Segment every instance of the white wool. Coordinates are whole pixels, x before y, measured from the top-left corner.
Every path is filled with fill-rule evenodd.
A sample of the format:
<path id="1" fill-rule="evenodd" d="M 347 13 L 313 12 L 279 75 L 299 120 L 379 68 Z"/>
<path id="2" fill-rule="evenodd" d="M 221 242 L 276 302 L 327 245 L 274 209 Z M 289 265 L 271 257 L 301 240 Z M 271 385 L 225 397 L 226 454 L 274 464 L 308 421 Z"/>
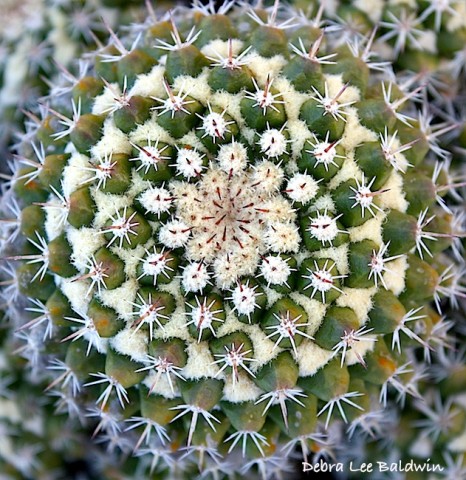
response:
<path id="1" fill-rule="evenodd" d="M 91 148 L 91 152 L 93 157 L 103 158 L 114 153 L 121 153 L 130 154 L 132 148 L 128 138 L 123 132 L 116 127 L 112 117 L 108 117 L 104 122 L 103 131 L 103 135 L 96 145 Z"/>
<path id="2" fill-rule="evenodd" d="M 352 179 L 361 179 L 362 173 L 354 159 L 354 152 L 352 151 L 347 154 L 346 158 L 343 163 L 342 167 L 338 170 L 337 174 L 329 181 L 328 186 L 331 190 L 335 189 L 342 183 Z"/>
<path id="3" fill-rule="evenodd" d="M 297 349 L 298 353 L 297 359 L 299 367 L 299 376 L 309 376 L 313 375 L 321 368 L 328 363 L 331 358 L 332 358 L 333 352 L 328 350 L 323 349 L 313 342 L 309 340 L 305 339 Z"/>
<path id="4" fill-rule="evenodd" d="M 391 290 L 394 294 L 394 295 L 398 296 L 404 291 L 405 287 L 405 279 L 406 271 L 409 267 L 406 254 L 400 258 L 387 263 L 386 266 L 390 271 L 384 272 L 383 277 L 388 290 Z"/>
<path id="5" fill-rule="evenodd" d="M 74 282 L 70 279 L 60 278 L 60 288 L 62 292 L 68 299 L 70 303 L 73 310 L 79 314 L 85 314 L 87 311 L 91 296 L 86 296 L 89 286 L 87 282 L 79 282 L 81 281 Z"/>
<path id="6" fill-rule="evenodd" d="M 359 341 L 355 342 L 351 348 L 347 350 L 345 358 L 345 363 L 349 365 L 360 364 L 359 358 L 363 358 L 369 352 L 373 351 L 377 340 L 377 335 L 364 335 L 364 340 Z M 373 339 L 374 341 L 368 340 Z"/>
<path id="7" fill-rule="evenodd" d="M 417 42 L 413 44 L 413 48 L 428 52 L 433 54 L 437 53 L 437 33 L 432 30 L 424 30 L 426 31 L 421 30 L 417 37 Z M 419 44 L 420 48 L 418 47 L 417 43 Z"/>
<path id="8" fill-rule="evenodd" d="M 139 125 L 136 129 L 129 134 L 130 140 L 133 143 L 138 144 L 149 140 L 152 142 L 158 141 L 170 144 L 174 143 L 173 139 L 166 130 L 161 127 L 156 121 L 156 114 L 153 114 L 151 118 L 147 120 L 144 124 Z"/>
<path id="9" fill-rule="evenodd" d="M 122 209 L 131 205 L 131 198 L 123 195 L 116 195 L 105 193 L 96 188 L 90 189 L 96 204 L 96 214 L 94 220 L 94 226 L 97 230 L 103 227 L 106 221 L 113 217 L 115 218 L 117 213 Z M 104 234 L 99 233 L 99 235 L 104 236 Z"/>
<path id="10" fill-rule="evenodd" d="M 372 307 L 372 296 L 376 293 L 377 289 L 375 287 L 371 288 L 363 288 L 359 289 L 346 287 L 342 289 L 344 293 L 336 300 L 336 304 L 341 307 L 347 307 L 352 309 L 355 313 L 362 326 L 367 320 L 369 312 Z"/>
<path id="11" fill-rule="evenodd" d="M 57 8 L 50 8 L 46 10 L 48 18 L 52 25 L 49 29 L 49 33 L 47 39 L 53 47 L 53 57 L 56 62 L 61 65 L 68 65 L 77 57 L 77 46 L 75 41 L 70 36 L 68 32 L 69 20 L 68 16 L 61 10 Z"/>
<path id="12" fill-rule="evenodd" d="M 209 42 L 209 43 L 202 47 L 201 51 L 205 56 L 215 60 L 216 61 L 222 58 L 228 58 L 229 54 L 229 41 L 224 41 L 220 39 L 216 39 Z M 243 42 L 238 39 L 232 39 L 231 44 L 233 56 L 237 56 L 243 49 Z"/>
<path id="13" fill-rule="evenodd" d="M 247 331 L 249 325 L 243 323 L 238 320 L 235 314 L 228 305 L 225 305 L 226 317 L 225 321 L 222 324 L 221 323 L 216 336 L 221 337 L 237 331 Z"/>
<path id="14" fill-rule="evenodd" d="M 370 19 L 375 23 L 380 22 L 382 14 L 385 4 L 385 0 L 355 0 L 353 4 L 356 8 L 367 14 Z"/>
<path id="15" fill-rule="evenodd" d="M 293 292 L 288 296 L 294 301 L 304 309 L 308 317 L 307 322 L 309 324 L 306 331 L 311 336 L 315 334 L 319 328 L 324 318 L 327 307 L 327 305 L 314 299 L 312 299 L 304 295 L 297 292 Z"/>
<path id="16" fill-rule="evenodd" d="M 246 331 L 253 344 L 254 357 L 257 361 L 250 364 L 250 368 L 253 372 L 257 370 L 275 357 L 282 349 L 278 346 L 274 348 L 274 342 L 271 340 L 266 338 L 267 334 L 261 329 L 259 325 L 252 325 L 247 327 Z"/>
<path id="17" fill-rule="evenodd" d="M 120 258 L 122 259 L 125 265 L 125 272 L 127 276 L 131 278 L 136 276 L 136 269 L 141 260 L 145 255 L 145 250 L 150 248 L 154 243 L 151 238 L 145 245 L 138 245 L 136 248 L 132 249 L 119 248 L 118 246 L 114 246 L 116 242 L 112 245 L 111 249 L 112 253 L 116 254 Z"/>
<path id="18" fill-rule="evenodd" d="M 190 131 L 178 141 L 178 144 L 183 145 L 188 145 L 194 148 L 200 152 L 205 153 L 207 152 L 207 150 L 203 143 L 201 141 L 199 137 L 197 137 L 194 131 Z"/>
<path id="19" fill-rule="evenodd" d="M 335 205 L 332 198 L 330 194 L 324 194 L 316 199 L 313 203 L 311 207 L 311 211 L 325 211 L 325 210 L 330 213 L 335 213 L 336 211 Z"/>
<path id="20" fill-rule="evenodd" d="M 165 72 L 165 67 L 156 64 L 148 74 L 144 74 L 138 75 L 134 84 L 130 91 L 130 95 L 133 96 L 137 95 L 145 97 L 151 97 L 164 98 L 166 94 L 164 89 L 163 80 Z"/>
<path id="21" fill-rule="evenodd" d="M 266 286 L 263 287 L 265 293 L 267 297 L 267 308 L 269 308 L 277 301 L 284 296 L 280 293 L 273 289 Z"/>
<path id="22" fill-rule="evenodd" d="M 64 228 L 63 222 L 60 220 L 64 217 L 62 215 L 63 211 L 59 208 L 45 208 L 45 219 L 44 226 L 46 234 L 48 241 L 51 241 L 57 237 L 63 232 Z M 62 202 L 54 196 L 50 196 L 48 201 L 53 204 L 59 205 Z"/>
<path id="23" fill-rule="evenodd" d="M 109 113 L 115 106 L 117 102 L 116 100 L 121 94 L 121 90 L 117 82 L 115 82 L 104 88 L 103 93 L 97 96 L 94 101 L 92 108 L 92 113 L 95 115 L 103 115 Z"/>
<path id="24" fill-rule="evenodd" d="M 210 99 L 210 103 L 211 107 L 216 107 L 227 112 L 237 123 L 240 130 L 243 134 L 243 129 L 246 125 L 243 118 L 241 114 L 241 99 L 243 98 L 244 94 L 241 92 L 237 94 L 231 94 L 225 91 L 217 91 Z"/>
<path id="25" fill-rule="evenodd" d="M 227 376 L 225 381 L 223 393 L 224 397 L 224 400 L 234 403 L 239 403 L 247 401 L 254 401 L 261 395 L 262 391 L 249 377 L 247 373 L 239 372 L 239 380 L 234 385 L 232 375 Z"/>
<path id="26" fill-rule="evenodd" d="M 373 131 L 363 126 L 360 122 L 357 113 L 357 109 L 353 107 L 346 107 L 346 123 L 345 128 L 340 145 L 349 153 L 361 144 L 378 140 L 377 134 Z"/>
<path id="27" fill-rule="evenodd" d="M 462 2 L 458 2 L 451 6 L 456 10 L 457 14 L 448 16 L 448 21 L 447 19 L 446 27 L 449 32 L 453 32 L 462 28 L 466 28 L 466 3 Z"/>
<path id="28" fill-rule="evenodd" d="M 207 342 L 193 342 L 188 345 L 186 351 L 188 358 L 187 363 L 181 372 L 183 376 L 188 379 L 198 379 L 206 377 L 214 377 L 219 370 L 218 366 L 213 364 L 215 360 L 210 351 Z"/>
<path id="29" fill-rule="evenodd" d="M 81 272 L 83 272 L 91 257 L 101 246 L 105 245 L 106 241 L 103 235 L 96 234 L 95 230 L 91 228 L 85 228 L 77 229 L 69 225 L 67 225 L 66 234 L 67 239 L 70 244 L 73 253 L 71 259 L 74 266 Z"/>
<path id="30" fill-rule="evenodd" d="M 134 301 L 136 297 L 136 293 L 139 289 L 139 285 L 135 279 L 130 279 L 126 281 L 118 288 L 111 290 L 102 289 L 101 292 L 100 298 L 104 305 L 108 306 L 114 309 L 120 317 L 127 321 L 131 321 L 134 319 L 133 312 L 133 307 L 130 302 Z"/>
<path id="31" fill-rule="evenodd" d="M 286 65 L 287 61 L 282 55 L 278 55 L 268 58 L 261 57 L 257 52 L 253 50 L 244 57 L 244 61 L 248 62 L 248 66 L 252 72 L 257 81 L 260 86 L 265 84 L 269 75 L 271 79 L 276 78 L 281 70 Z"/>
<path id="32" fill-rule="evenodd" d="M 192 340 L 191 336 L 186 325 L 190 318 L 186 314 L 184 307 L 178 306 L 175 310 L 170 316 L 170 320 L 164 325 L 164 329 L 159 329 L 154 334 L 154 338 L 158 338 L 167 339 L 173 337 L 179 338 L 185 340 Z M 164 291 L 161 287 L 160 290 Z"/>
<path id="33" fill-rule="evenodd" d="M 6 398 L 0 398 L 0 418 L 5 418 L 13 423 L 17 423 L 21 422 L 22 418 L 23 418 L 17 404 L 13 401 Z"/>
<path id="34" fill-rule="evenodd" d="M 152 389 L 151 394 L 156 395 L 160 395 L 166 398 L 170 399 L 175 398 L 180 396 L 180 392 L 177 386 L 176 380 L 174 375 L 171 375 L 172 380 L 173 392 L 167 378 L 165 374 L 157 378 L 157 374 L 155 371 L 151 370 L 149 374 L 145 378 L 142 382 L 148 389 Z"/>
<path id="35" fill-rule="evenodd" d="M 193 98 L 200 101 L 202 104 L 207 105 L 212 95 L 212 91 L 208 83 L 208 79 L 210 70 L 206 68 L 201 74 L 196 77 L 186 76 L 185 75 L 179 76 L 174 80 L 173 89 L 175 91 L 181 91 L 187 94 Z"/>
<path id="36" fill-rule="evenodd" d="M 380 245 L 382 242 L 382 224 L 386 217 L 385 213 L 377 212 L 376 216 L 368 220 L 361 225 L 357 227 L 353 227 L 348 229 L 349 234 L 351 242 L 358 242 L 367 239 L 371 240 Z"/>
<path id="37" fill-rule="evenodd" d="M 73 149 L 74 151 L 71 156 L 66 167 L 64 169 L 62 177 L 62 183 L 63 193 L 66 199 L 76 190 L 84 184 L 93 176 L 92 172 L 84 169 L 91 167 L 88 157 L 77 152 Z"/>
<path id="38" fill-rule="evenodd" d="M 388 189 L 388 191 L 377 196 L 379 203 L 382 208 L 388 208 L 397 210 L 402 212 L 406 212 L 408 206 L 403 189 L 403 178 L 401 174 L 393 170 L 390 176 L 383 186 L 383 189 Z M 397 159 L 403 155 L 399 155 Z"/>
<path id="39" fill-rule="evenodd" d="M 309 99 L 309 94 L 296 91 L 295 89 L 288 79 L 284 77 L 279 77 L 273 81 L 272 87 L 283 95 L 277 99 L 280 100 L 286 100 L 284 105 L 288 121 L 294 121 L 298 119 L 301 107 L 304 102 Z"/>
<path id="40" fill-rule="evenodd" d="M 463 433 L 456 437 L 448 443 L 448 450 L 455 452 L 462 453 L 466 452 L 466 431 L 463 432 Z"/>
<path id="41" fill-rule="evenodd" d="M 307 140 L 312 138 L 312 134 L 304 121 L 297 119 L 293 120 L 288 120 L 287 124 L 287 129 L 290 135 L 291 141 L 291 157 L 294 159 L 300 157 Z"/>
<path id="42" fill-rule="evenodd" d="M 336 267 L 339 275 L 346 275 L 349 273 L 348 256 L 348 251 L 349 245 L 346 243 L 338 247 L 333 247 L 325 249 L 322 249 L 314 253 L 314 258 L 329 258 L 334 261 Z"/>
<path id="43" fill-rule="evenodd" d="M 111 346 L 115 349 L 116 352 L 129 356 L 134 361 L 143 363 L 146 358 L 148 346 L 148 337 L 146 332 L 142 329 L 136 331 L 135 329 L 126 328 L 115 335 L 110 341 Z"/>

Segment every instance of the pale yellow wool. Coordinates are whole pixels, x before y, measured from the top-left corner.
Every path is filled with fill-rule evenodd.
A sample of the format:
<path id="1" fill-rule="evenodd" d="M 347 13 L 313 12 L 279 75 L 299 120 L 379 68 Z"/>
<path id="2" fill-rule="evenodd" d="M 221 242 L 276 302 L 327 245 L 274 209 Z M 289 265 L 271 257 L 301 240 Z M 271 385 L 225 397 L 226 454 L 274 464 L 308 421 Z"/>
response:
<path id="1" fill-rule="evenodd" d="M 86 296 L 87 291 L 89 287 L 89 283 L 86 281 L 76 281 L 74 282 L 70 279 L 60 278 L 58 287 L 59 286 L 62 292 L 68 299 L 73 310 L 79 314 L 86 314 L 91 297 L 92 296 Z"/>
<path id="2" fill-rule="evenodd" d="M 131 304 L 131 302 L 135 301 L 136 296 L 139 286 L 136 279 L 130 279 L 126 281 L 118 288 L 111 290 L 102 289 L 100 297 L 104 305 L 111 307 L 117 312 L 118 316 L 129 322 L 134 320 L 133 310 L 134 308 Z"/>
<path id="3" fill-rule="evenodd" d="M 246 331 L 253 344 L 254 353 L 254 357 L 257 361 L 251 365 L 251 370 L 256 371 L 275 357 L 282 349 L 278 346 L 274 348 L 274 341 L 266 338 L 267 334 L 261 329 L 259 325 L 246 326 Z M 278 335 L 273 338 L 278 339 Z"/>
<path id="4" fill-rule="evenodd" d="M 268 77 L 272 79 L 277 77 L 284 66 L 286 65 L 287 61 L 282 55 L 278 55 L 268 58 L 261 57 L 257 52 L 253 50 L 244 57 L 244 61 L 247 62 L 248 66 L 259 85 L 259 87 L 264 87 Z"/>
<path id="5" fill-rule="evenodd" d="M 363 335 L 364 340 L 358 341 L 353 344 L 352 348 L 348 349 L 345 358 L 345 365 L 351 365 L 360 364 L 359 357 L 364 359 L 365 355 L 369 352 L 373 351 L 377 340 L 377 335 Z"/>
<path id="6" fill-rule="evenodd" d="M 163 79 L 165 72 L 165 67 L 156 64 L 148 74 L 138 75 L 134 84 L 129 93 L 133 96 L 137 95 L 145 97 L 150 97 L 165 98 L 166 95 L 163 84 Z"/>
<path id="7" fill-rule="evenodd" d="M 255 401 L 263 393 L 261 389 L 254 384 L 253 380 L 249 377 L 247 373 L 240 372 L 238 381 L 234 385 L 232 375 L 226 376 L 223 392 L 224 400 L 234 403 L 239 403 L 247 401 Z"/>
<path id="8" fill-rule="evenodd" d="M 417 0 L 388 0 L 390 5 L 399 5 L 408 6 L 414 9 L 418 8 L 417 7 Z"/>
<path id="9" fill-rule="evenodd" d="M 151 395 L 160 395 L 168 399 L 176 398 L 182 396 L 179 389 L 174 375 L 171 375 L 172 380 L 173 392 L 171 387 L 165 374 L 163 375 L 157 376 L 158 374 L 152 369 L 149 374 L 146 376 L 142 382 L 149 390 L 152 389 Z"/>
<path id="10" fill-rule="evenodd" d="M 95 187 L 91 187 L 91 193 L 96 205 L 96 214 L 94 220 L 93 225 L 96 230 L 96 234 L 103 236 L 105 235 L 102 233 L 97 233 L 111 217 L 117 218 L 117 212 L 123 213 L 120 211 L 126 207 L 130 207 L 132 203 L 130 196 L 111 194 L 105 193 Z M 119 242 L 118 238 L 114 243 Z"/>
<path id="11" fill-rule="evenodd" d="M 311 206 L 310 210 L 313 211 L 323 211 L 327 210 L 328 213 L 335 213 L 336 211 L 335 205 L 332 198 L 330 194 L 326 193 L 315 200 Z"/>
<path id="12" fill-rule="evenodd" d="M 380 22 L 382 14 L 385 4 L 385 0 L 356 0 L 352 5 L 363 12 L 375 23 Z"/>
<path id="13" fill-rule="evenodd" d="M 168 132 L 160 126 L 156 121 L 156 113 L 153 113 L 152 117 L 143 124 L 139 125 L 136 129 L 129 134 L 130 142 L 137 144 L 147 143 L 150 139 L 152 146 L 156 140 L 164 143 L 173 144 L 175 143 L 174 139 L 170 136 Z"/>
<path id="14" fill-rule="evenodd" d="M 403 189 L 403 178 L 401 174 L 397 172 L 393 171 L 383 187 L 383 189 L 388 189 L 388 191 L 382 194 L 378 195 L 379 204 L 381 208 L 393 209 L 398 210 L 402 212 L 406 212 L 408 206 Z"/>
<path id="15" fill-rule="evenodd" d="M 187 93 L 193 98 L 199 101 L 204 105 L 208 104 L 212 96 L 212 90 L 208 83 L 209 69 L 205 68 L 201 74 L 196 77 L 185 76 L 185 75 L 176 77 L 172 87 L 173 91 Z"/>
<path id="16" fill-rule="evenodd" d="M 309 324 L 306 331 L 309 335 L 313 336 L 318 330 L 324 318 L 327 307 L 326 305 L 318 301 L 319 300 L 312 299 L 304 295 L 297 292 L 291 292 L 289 296 L 294 301 L 304 309 L 308 317 L 307 322 L 305 322 Z"/>
<path id="17" fill-rule="evenodd" d="M 298 355 L 297 359 L 299 368 L 299 376 L 309 376 L 313 375 L 321 368 L 329 362 L 332 357 L 333 352 L 328 350 L 323 349 L 313 342 L 309 340 L 305 339 L 298 348 Z"/>
<path id="18" fill-rule="evenodd" d="M 462 453 L 466 452 L 466 431 L 463 431 L 463 433 L 456 437 L 448 443 L 448 448 L 451 452 L 455 452 Z"/>
<path id="19" fill-rule="evenodd" d="M 448 21 L 447 19 L 446 27 L 448 31 L 453 32 L 466 27 L 466 3 L 459 1 L 451 6 L 456 10 L 457 14 L 448 16 Z"/>
<path id="20" fill-rule="evenodd" d="M 343 81 L 342 75 L 340 74 L 331 75 L 327 74 L 325 77 L 325 82 L 327 83 L 328 91 L 330 97 L 335 97 L 341 90 L 345 84 Z M 360 92 L 358 88 L 353 86 L 348 86 L 342 94 L 338 97 L 338 103 L 343 104 L 341 103 L 355 102 L 360 100 Z"/>
<path id="21" fill-rule="evenodd" d="M 111 249 L 112 253 L 116 254 L 123 261 L 125 265 L 125 273 L 129 278 L 136 277 L 136 269 L 142 258 L 146 255 L 145 250 L 151 250 L 155 240 L 151 239 L 144 245 L 138 245 L 135 249 L 121 248 L 112 245 Z"/>
<path id="22" fill-rule="evenodd" d="M 62 177 L 62 183 L 63 193 L 66 199 L 76 190 L 88 181 L 93 175 L 93 173 L 84 169 L 91 167 L 88 157 L 75 151 L 73 147 L 72 153 L 67 165 L 64 169 Z"/>
<path id="23" fill-rule="evenodd" d="M 96 234 L 95 230 L 92 228 L 88 228 L 84 227 L 77 229 L 68 224 L 66 231 L 66 235 L 67 239 L 70 244 L 73 253 L 71 259 L 72 264 L 81 272 L 83 273 L 89 263 L 89 259 L 98 249 L 106 244 L 106 241 L 103 235 Z"/>
<path id="24" fill-rule="evenodd" d="M 265 294 L 267 297 L 267 303 L 266 307 L 269 308 L 277 301 L 284 296 L 280 293 L 273 289 L 266 286 L 263 286 Z"/>
<path id="25" fill-rule="evenodd" d="M 353 227 L 348 229 L 349 234 L 351 242 L 358 242 L 367 239 L 374 241 L 376 244 L 380 245 L 382 242 L 382 225 L 386 217 L 385 213 L 377 212 L 376 216 L 368 220 L 361 225 L 357 227 Z"/>
<path id="26" fill-rule="evenodd" d="M 143 362 L 146 358 L 148 346 L 148 335 L 146 331 L 144 331 L 144 326 L 139 330 L 137 332 L 135 328 L 127 328 L 119 332 L 110 340 L 110 344 L 116 352 L 131 357 L 132 360 L 136 362 Z"/>
<path id="27" fill-rule="evenodd" d="M 437 33 L 432 30 L 421 31 L 421 32 L 417 37 L 417 41 L 420 46 L 413 44 L 412 46 L 414 49 L 428 52 L 432 54 L 437 54 Z"/>
<path id="28" fill-rule="evenodd" d="M 303 248 L 295 254 L 294 257 L 296 259 L 298 267 L 301 265 L 304 260 L 311 257 L 312 255 L 312 253 L 306 249 Z"/>
<path id="29" fill-rule="evenodd" d="M 45 219 L 44 226 L 48 242 L 51 241 L 57 237 L 63 232 L 64 228 L 64 223 L 67 223 L 61 221 L 62 215 L 62 210 L 59 208 L 45 208 Z M 55 195 L 51 195 L 48 200 L 48 204 L 60 206 L 61 202 Z"/>
<path id="30" fill-rule="evenodd" d="M 344 287 L 343 289 L 343 294 L 336 300 L 336 304 L 341 307 L 347 307 L 352 309 L 356 314 L 361 325 L 365 324 L 368 318 L 368 314 L 372 307 L 372 296 L 376 293 L 377 289 L 375 287 L 367 289 L 363 288 L 360 289 Z"/>
<path id="31" fill-rule="evenodd" d="M 49 33 L 47 36 L 47 43 L 53 47 L 53 57 L 54 61 L 61 65 L 69 65 L 77 56 L 77 46 L 76 42 L 69 34 L 69 16 L 64 13 L 61 9 L 55 8 L 48 8 L 46 14 L 51 25 L 48 29 Z M 34 7 L 31 11 L 37 16 L 37 11 Z M 23 32 L 23 26 L 18 30 Z"/>
<path id="32" fill-rule="evenodd" d="M 329 181 L 328 186 L 331 191 L 338 187 L 342 183 L 354 179 L 361 181 L 362 177 L 362 172 L 358 166 L 354 159 L 354 151 L 348 152 L 345 160 L 342 166 L 338 171 L 336 175 Z"/>
<path id="33" fill-rule="evenodd" d="M 235 314 L 228 305 L 224 305 L 226 316 L 225 322 L 221 324 L 219 328 L 217 333 L 217 337 L 222 337 L 236 331 L 244 331 L 245 325 L 241 322 L 239 322 Z"/>
<path id="34" fill-rule="evenodd" d="M 209 43 L 202 47 L 201 51 L 205 56 L 210 58 L 216 61 L 221 59 L 219 58 L 225 59 L 229 57 L 229 48 L 230 42 L 219 39 L 216 39 L 209 42 Z M 231 43 L 232 51 L 234 57 L 241 53 L 243 49 L 244 42 L 238 39 L 232 39 Z"/>
<path id="35" fill-rule="evenodd" d="M 362 125 L 359 120 L 357 110 L 354 106 L 349 106 L 346 109 L 347 114 L 345 115 L 346 121 L 345 129 L 340 144 L 346 151 L 348 155 L 351 152 L 357 147 L 367 142 L 371 142 L 379 140 L 376 133 Z"/>
<path id="36" fill-rule="evenodd" d="M 192 341 L 192 337 L 190 334 L 186 325 L 186 324 L 192 318 L 186 315 L 185 307 L 178 306 L 175 310 L 170 316 L 170 320 L 165 324 L 163 329 L 158 329 L 154 333 L 154 338 L 164 339 L 173 338 L 171 337 L 179 338 L 186 341 Z"/>
<path id="37" fill-rule="evenodd" d="M 401 258 L 388 262 L 386 266 L 390 271 L 385 272 L 383 277 L 388 290 L 391 290 L 397 297 L 401 294 L 405 288 L 405 282 L 406 272 L 409 267 L 406 254 Z"/>
<path id="38" fill-rule="evenodd" d="M 309 93 L 297 92 L 293 86 L 287 78 L 281 76 L 273 81 L 272 87 L 273 87 L 283 95 L 276 99 L 280 101 L 285 101 L 284 105 L 287 118 L 287 127 L 289 127 L 288 122 L 297 120 L 299 118 L 300 110 L 304 102 L 310 98 Z"/>
<path id="39" fill-rule="evenodd" d="M 291 147 L 291 156 L 294 161 L 301 156 L 302 152 L 307 140 L 312 138 L 312 134 L 306 125 L 304 121 L 297 119 L 293 120 L 288 120 L 286 127 L 289 133 L 292 140 L 288 148 L 289 152 Z M 287 163 L 287 169 L 289 172 L 289 167 Z"/>
<path id="40" fill-rule="evenodd" d="M 92 114 L 97 115 L 101 115 L 108 114 L 111 110 L 118 106 L 117 98 L 118 100 L 122 92 L 117 82 L 110 84 L 104 88 L 103 93 L 97 96 L 94 101 L 92 108 Z"/>
<path id="41" fill-rule="evenodd" d="M 5 418 L 13 423 L 17 423 L 21 422 L 22 418 L 23 418 L 17 404 L 13 401 L 6 398 L 0 398 L 0 418 Z"/>
<path id="42" fill-rule="evenodd" d="M 348 253 L 349 245 L 346 243 L 338 247 L 332 247 L 324 249 L 314 252 L 313 256 L 316 258 L 330 258 L 335 264 L 339 275 L 348 275 L 349 271 L 348 258 Z"/>
<path id="43" fill-rule="evenodd" d="M 210 104 L 212 108 L 216 107 L 222 111 L 224 111 L 234 119 L 237 124 L 239 129 L 242 131 L 246 124 L 241 113 L 241 100 L 244 96 L 243 92 L 236 94 L 231 94 L 225 91 L 218 91 L 211 98 Z"/>
<path id="44" fill-rule="evenodd" d="M 207 153 L 208 150 L 206 148 L 203 144 L 199 137 L 197 137 L 195 133 L 191 131 L 188 133 L 179 140 L 179 144 L 182 145 L 188 145 L 194 148 L 200 152 L 203 153 Z"/>
<path id="45" fill-rule="evenodd" d="M 183 376 L 188 379 L 198 379 L 206 377 L 213 377 L 218 372 L 219 368 L 216 364 L 212 364 L 215 360 L 208 347 L 208 342 L 199 342 L 195 341 L 188 344 L 186 351 L 188 358 L 187 363 L 182 371 Z"/>
<path id="46" fill-rule="evenodd" d="M 119 153 L 130 154 L 132 148 L 128 138 L 124 133 L 115 126 L 113 117 L 109 116 L 104 122 L 102 138 L 98 141 L 96 145 L 91 148 L 91 153 L 93 157 L 100 158 L 104 158 L 109 156 L 114 153 Z"/>

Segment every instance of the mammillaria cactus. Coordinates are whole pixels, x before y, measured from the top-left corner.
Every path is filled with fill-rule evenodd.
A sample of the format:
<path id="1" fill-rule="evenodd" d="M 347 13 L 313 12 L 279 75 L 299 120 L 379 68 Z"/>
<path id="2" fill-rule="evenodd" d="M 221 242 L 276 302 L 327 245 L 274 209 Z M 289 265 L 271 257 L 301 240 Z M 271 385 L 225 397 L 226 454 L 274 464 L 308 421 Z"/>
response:
<path id="1" fill-rule="evenodd" d="M 19 2 L 12 0 L 2 0 L 0 7 L 0 151 L 5 155 L 14 135 L 19 135 L 22 130 L 21 124 L 24 120 L 24 110 L 33 109 L 39 96 L 46 94 L 50 85 L 58 81 L 58 72 L 71 69 L 68 75 L 74 74 L 71 61 L 81 56 L 83 51 L 93 48 L 105 29 L 101 19 L 113 25 L 121 21 L 129 21 L 136 13 L 135 5 L 142 2 L 134 0 L 119 8 L 116 2 L 109 0 L 72 1 L 66 0 L 27 0 Z"/>
<path id="2" fill-rule="evenodd" d="M 31 155 L 18 157 L 21 164 L 5 194 L 4 249 L 7 259 L 21 265 L 4 267 L 17 301 L 8 301 L 8 311 L 26 344 L 22 350 L 38 382 L 45 381 L 82 423 L 96 419 L 95 436 L 106 443 L 124 472 L 160 472 L 161 478 L 222 478 L 222 472 L 269 478 L 287 471 L 293 449 L 299 446 L 306 461 L 310 453 L 325 450 L 324 432 L 338 421 L 355 427 L 380 416 L 389 388 L 416 395 L 418 378 L 409 365 L 417 348 L 426 356 L 445 339 L 445 321 L 430 302 L 463 295 L 462 270 L 445 253 L 462 234 L 450 208 L 450 191 L 455 187 L 446 162 L 436 161 L 439 149 L 419 97 L 422 88 L 398 83 L 388 63 L 373 61 L 371 32 L 364 41 L 339 44 L 334 27 L 325 32 L 318 20 L 293 15 L 276 2 L 270 9 L 226 2 L 220 8 L 195 2 L 192 9 L 177 9 L 158 19 L 150 7 L 147 21 L 120 37 L 110 29 L 111 42 L 92 55 L 93 65 L 49 96 L 31 144 Z M 26 297 L 31 317 L 23 321 L 20 302 Z"/>

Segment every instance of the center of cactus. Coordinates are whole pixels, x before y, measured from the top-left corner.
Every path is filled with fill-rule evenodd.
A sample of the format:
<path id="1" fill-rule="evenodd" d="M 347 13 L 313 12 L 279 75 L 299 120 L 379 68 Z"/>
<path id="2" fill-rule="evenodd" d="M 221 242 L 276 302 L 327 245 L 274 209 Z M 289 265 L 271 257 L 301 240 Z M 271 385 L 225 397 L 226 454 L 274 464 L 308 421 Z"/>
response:
<path id="1" fill-rule="evenodd" d="M 183 222 L 190 233 L 190 238 L 186 242 L 186 250 L 190 259 L 216 264 L 215 268 L 221 282 L 229 284 L 241 275 L 255 272 L 261 255 L 269 251 L 280 251 L 293 249 L 299 243 L 297 229 L 292 221 L 295 217 L 290 203 L 277 191 L 273 182 L 265 183 L 271 175 L 280 175 L 282 170 L 272 164 L 246 167 L 249 161 L 243 152 L 243 158 L 230 151 L 229 164 L 220 154 L 218 166 L 213 166 L 205 173 L 197 184 L 175 181 L 171 188 L 175 198 L 177 220 Z M 168 222 L 162 229 L 162 237 L 167 247 L 172 247 L 176 237 L 184 234 L 170 228 L 174 222 Z M 222 273 L 220 265 L 221 261 L 230 261 L 235 266 L 227 273 Z M 283 246 L 278 241 L 280 234 L 284 234 L 285 229 L 293 238 Z M 167 228 L 172 236 L 166 234 Z"/>

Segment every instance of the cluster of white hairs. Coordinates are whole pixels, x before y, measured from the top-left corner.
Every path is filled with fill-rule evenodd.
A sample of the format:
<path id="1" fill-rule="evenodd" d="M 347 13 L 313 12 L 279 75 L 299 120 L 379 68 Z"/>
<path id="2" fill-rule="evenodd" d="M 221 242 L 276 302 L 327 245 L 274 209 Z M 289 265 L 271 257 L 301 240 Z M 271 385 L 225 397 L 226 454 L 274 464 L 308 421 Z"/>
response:
<path id="1" fill-rule="evenodd" d="M 29 477 L 64 478 L 62 466 L 52 474 L 47 452 L 61 453 L 66 462 L 81 457 L 95 473 L 109 479 L 116 467 L 129 478 L 213 478 L 283 478 L 292 474 L 294 459 L 367 461 L 371 451 L 398 461 L 433 458 L 445 467 L 435 478 L 465 478 L 464 459 L 466 428 L 464 351 L 454 351 L 466 334 L 461 312 L 466 293 L 462 239 L 464 235 L 464 168 L 456 166 L 466 146 L 464 120 L 459 101 L 466 92 L 448 98 L 440 70 L 405 72 L 402 55 L 433 55 L 432 34 L 463 37 L 462 2 L 430 0 L 423 10 L 416 2 L 321 2 L 306 11 L 275 1 L 272 6 L 231 1 L 219 6 L 197 2 L 159 15 L 148 0 L 146 20 L 115 31 L 104 21 L 109 37 L 107 45 L 90 33 L 102 28 L 85 5 L 77 33 L 97 43 L 97 50 L 50 82 L 50 92 L 30 111 L 12 168 L 2 187 L 0 237 L 2 292 L 7 329 L 0 336 L 0 455 L 14 473 Z M 37 423 L 20 419 L 28 384 L 45 400 L 38 404 Z M 54 444 L 89 429 L 89 453 Z M 440 64 L 465 81 L 464 58 L 456 51 Z M 69 416 L 61 438 L 49 410 Z M 11 440 L 17 431 L 33 433 L 31 443 Z M 34 440 L 44 439 L 44 453 L 35 458 Z"/>

